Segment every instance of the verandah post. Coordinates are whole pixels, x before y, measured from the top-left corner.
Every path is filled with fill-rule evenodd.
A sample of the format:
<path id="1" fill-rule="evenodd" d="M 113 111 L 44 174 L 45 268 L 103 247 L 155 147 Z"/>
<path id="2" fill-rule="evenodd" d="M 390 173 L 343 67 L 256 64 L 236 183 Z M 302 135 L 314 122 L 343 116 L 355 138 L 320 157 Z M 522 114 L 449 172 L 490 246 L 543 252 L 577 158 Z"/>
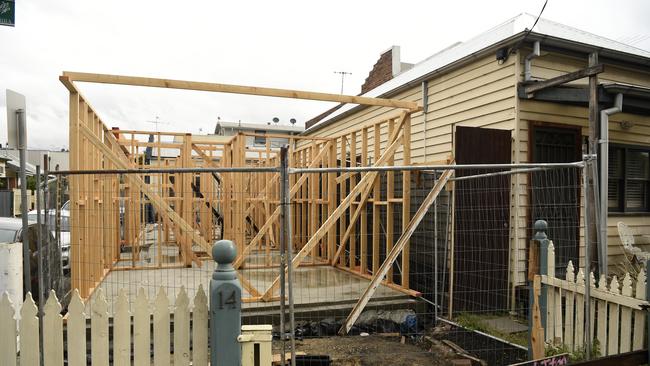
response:
<path id="1" fill-rule="evenodd" d="M 212 258 L 218 263 L 210 282 L 210 360 L 212 366 L 237 366 L 241 364 L 241 346 L 237 338 L 241 333 L 241 286 L 235 269 L 232 264 L 237 254 L 236 248 L 232 241 L 226 240 L 219 240 L 212 248 Z"/>

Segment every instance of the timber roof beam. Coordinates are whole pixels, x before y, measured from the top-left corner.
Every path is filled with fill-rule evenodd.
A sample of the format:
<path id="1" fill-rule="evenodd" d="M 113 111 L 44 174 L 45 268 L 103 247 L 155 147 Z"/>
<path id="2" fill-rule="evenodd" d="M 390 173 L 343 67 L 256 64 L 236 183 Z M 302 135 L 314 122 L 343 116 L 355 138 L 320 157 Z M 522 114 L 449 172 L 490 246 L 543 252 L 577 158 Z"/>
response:
<path id="1" fill-rule="evenodd" d="M 72 82 L 85 82 L 124 85 L 204 91 L 263 96 L 322 101 L 397 108 L 407 109 L 412 111 L 421 109 L 417 102 L 391 99 L 344 95 L 305 91 L 248 86 L 189 81 L 116 75 L 73 72 L 64 71 L 60 79 L 69 90 L 73 90 Z"/>

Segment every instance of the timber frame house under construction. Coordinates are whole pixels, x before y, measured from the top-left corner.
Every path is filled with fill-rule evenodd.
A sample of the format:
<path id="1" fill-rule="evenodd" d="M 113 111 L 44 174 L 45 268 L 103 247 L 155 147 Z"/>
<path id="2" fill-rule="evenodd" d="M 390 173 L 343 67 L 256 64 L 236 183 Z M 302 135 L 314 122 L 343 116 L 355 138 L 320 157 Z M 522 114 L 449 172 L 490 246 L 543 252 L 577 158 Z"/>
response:
<path id="1" fill-rule="evenodd" d="M 96 174 L 70 175 L 71 218 L 72 288 L 78 288 L 82 297 L 88 297 L 110 270 L 137 270 L 136 261 L 143 232 L 145 203 L 153 207 L 161 236 L 179 248 L 178 260 L 164 267 L 184 267 L 199 266 L 208 258 L 213 240 L 221 238 L 233 240 L 239 248 L 235 268 L 244 268 L 251 254 L 267 258 L 250 266 L 271 268 L 271 254 L 278 249 L 277 240 L 280 234 L 279 173 L 270 169 L 263 173 L 229 172 L 180 173 L 177 169 L 196 168 L 278 168 L 280 161 L 278 148 L 271 148 L 269 137 L 287 138 L 288 142 L 288 163 L 290 168 L 328 168 L 366 164 L 349 161 L 350 151 L 361 151 L 361 161 L 375 167 L 395 164 L 396 158 L 404 165 L 410 165 L 410 115 L 422 109 L 417 103 L 397 100 L 172 80 L 66 72 L 59 79 L 70 92 L 70 171 L 95 171 Z M 190 134 L 110 129 L 100 118 L 87 99 L 77 90 L 76 81 L 196 90 L 339 102 L 392 108 L 395 112 L 339 136 L 325 138 L 266 134 L 265 148 L 246 147 L 246 138 L 253 134 L 240 133 L 224 142 L 194 141 Z M 393 216 L 401 216 L 402 231 L 408 232 L 411 219 L 410 184 L 396 190 L 396 180 L 410 183 L 412 171 L 389 172 L 381 183 L 377 171 L 360 174 L 328 172 L 290 175 L 289 199 L 292 203 L 293 249 L 294 253 L 292 266 L 333 266 L 355 276 L 371 280 L 384 264 L 380 255 L 380 215 L 366 212 L 366 202 L 386 205 L 389 211 L 387 227 L 386 254 L 397 244 L 389 268 L 401 252 L 401 276 L 393 276 L 391 267 L 383 285 L 409 295 L 419 295 L 409 284 L 409 239 L 394 232 Z M 267 288 L 256 288 L 240 276 L 242 284 L 251 296 L 246 302 L 277 300 L 279 277 Z M 121 246 L 129 246 L 134 258 L 133 266 L 119 266 Z M 361 222 L 360 246 L 356 245 L 355 222 Z M 139 174 L 113 174 L 109 171 L 137 169 Z M 154 152 L 158 159 L 144 160 L 144 149 Z M 176 169 L 177 173 L 159 173 L 164 169 Z M 383 198 L 379 193 L 380 189 L 387 190 Z M 355 250 L 361 250 L 359 262 Z"/>

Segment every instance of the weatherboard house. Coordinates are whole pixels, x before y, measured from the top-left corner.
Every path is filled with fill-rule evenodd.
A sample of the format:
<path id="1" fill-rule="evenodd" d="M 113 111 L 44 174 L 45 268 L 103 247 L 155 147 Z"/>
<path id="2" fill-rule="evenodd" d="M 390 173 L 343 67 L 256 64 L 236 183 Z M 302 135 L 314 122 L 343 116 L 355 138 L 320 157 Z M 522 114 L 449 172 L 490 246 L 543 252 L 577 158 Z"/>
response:
<path id="1" fill-rule="evenodd" d="M 422 111 L 412 115 L 410 127 L 411 164 L 435 164 L 452 157 L 458 164 L 571 162 L 580 161 L 587 150 L 590 132 L 590 97 L 597 99 L 596 118 L 601 110 L 617 106 L 609 116 L 607 161 L 609 166 L 607 206 L 607 237 L 605 250 L 596 256 L 599 263 L 611 268 L 622 260 L 624 253 L 615 226 L 622 220 L 637 233 L 639 247 L 650 249 L 647 239 L 650 232 L 650 52 L 541 18 L 530 31 L 537 17 L 527 14 L 521 14 L 467 41 L 455 44 L 414 65 L 401 63 L 397 46 L 383 53 L 362 88 L 362 96 L 390 98 L 416 102 L 423 106 Z M 525 283 L 527 248 L 535 219 L 546 219 L 549 223 L 548 235 L 554 241 L 559 265 L 566 265 L 569 260 L 584 265 L 583 211 L 581 185 L 572 174 L 558 174 L 553 181 L 545 182 L 547 189 L 537 189 L 534 177 L 502 180 L 506 186 L 505 207 L 492 207 L 491 215 L 506 221 L 488 240 L 472 240 L 471 234 L 456 238 L 456 253 L 464 252 L 474 258 L 456 258 L 456 269 L 467 276 L 491 274 L 490 282 L 466 277 L 467 283 L 475 283 L 474 291 L 490 291 L 509 288 L 513 290 Z M 307 122 L 305 136 L 324 137 L 338 136 L 390 114 L 392 110 L 386 107 L 340 104 Z M 465 233 L 486 231 L 485 222 L 478 220 L 465 229 Z M 495 300 L 494 308 L 504 308 L 505 298 Z M 561 212 L 556 210 L 566 203 L 572 208 Z M 385 145 L 389 134 L 381 134 L 381 142 Z M 592 123 L 591 130 L 598 131 L 598 122 Z M 589 78 L 597 83 L 590 89 Z"/>

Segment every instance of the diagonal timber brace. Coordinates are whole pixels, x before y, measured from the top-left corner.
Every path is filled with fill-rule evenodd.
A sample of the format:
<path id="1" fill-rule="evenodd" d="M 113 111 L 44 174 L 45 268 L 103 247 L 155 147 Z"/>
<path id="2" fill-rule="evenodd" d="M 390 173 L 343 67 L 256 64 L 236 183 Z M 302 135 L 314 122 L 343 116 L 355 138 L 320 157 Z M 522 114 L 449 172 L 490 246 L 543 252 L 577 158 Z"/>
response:
<path id="1" fill-rule="evenodd" d="M 198 244 L 209 253 L 211 249 L 209 243 L 205 241 L 203 237 L 195 231 L 193 227 L 184 220 L 150 187 L 145 183 L 143 179 L 136 175 L 128 174 L 126 177 L 147 196 L 152 204 L 158 211 L 163 218 L 177 225 L 183 230 L 188 233 L 192 240 Z M 121 169 L 129 169 L 128 163 L 123 160 L 97 137 L 93 133 L 88 127 L 80 124 L 79 130 L 87 139 L 91 143 L 101 150 L 103 154 Z M 181 246 L 182 253 L 191 259 L 200 266 L 201 263 L 192 252 L 190 247 Z M 107 138 L 114 137 L 110 132 L 104 133 Z"/>
<path id="2" fill-rule="evenodd" d="M 371 185 L 376 176 L 376 172 L 368 172 L 361 180 L 350 192 L 341 203 L 314 234 L 296 255 L 290 264 L 295 270 L 312 249 L 316 247 L 322 238 L 326 235 L 330 228 L 334 225 L 350 206 L 352 202 L 362 191 L 367 185 Z M 373 165 L 375 167 L 383 166 L 391 155 L 393 155 L 402 142 L 401 138 L 395 138 L 392 144 L 389 145 L 379 158 Z M 266 300 L 270 299 L 280 283 L 279 275 L 262 297 Z M 399 131 L 397 137 L 401 135 Z"/>
<path id="3" fill-rule="evenodd" d="M 373 184 L 378 178 L 379 176 L 378 172 L 371 172 L 367 174 L 374 174 L 374 178 L 372 178 L 372 183 L 368 184 L 363 190 L 360 201 L 350 219 L 350 221 L 343 237 L 339 243 L 339 247 L 331 262 L 332 264 L 336 263 L 346 245 L 347 240 L 348 240 L 355 225 L 363 209 L 363 207 L 366 203 L 372 190 Z M 400 117 L 399 125 L 390 138 L 389 144 L 393 142 L 397 139 L 407 118 L 407 114 L 403 113 Z"/>
<path id="4" fill-rule="evenodd" d="M 396 260 L 410 238 L 415 231 L 429 209 L 443 189 L 453 173 L 453 170 L 446 170 L 431 190 L 421 205 L 396 243 L 387 255 L 385 260 L 377 273 L 374 274 L 368 286 L 347 318 L 345 323 L 339 331 L 339 335 L 343 335 L 347 334 L 358 318 L 372 296 Z"/>
<path id="5" fill-rule="evenodd" d="M 270 229 L 279 216 L 282 208 L 279 205 L 268 218 L 263 226 L 259 230 L 256 236 L 250 241 L 241 254 L 236 260 L 233 265 L 236 270 L 243 264 L 246 256 L 263 236 L 266 231 Z M 316 156 L 310 163 L 308 167 L 313 168 L 317 166 L 322 161 L 329 149 L 331 142 L 327 142 Z M 307 175 L 303 174 L 290 189 L 289 197 L 293 197 L 298 191 L 307 179 Z"/>

